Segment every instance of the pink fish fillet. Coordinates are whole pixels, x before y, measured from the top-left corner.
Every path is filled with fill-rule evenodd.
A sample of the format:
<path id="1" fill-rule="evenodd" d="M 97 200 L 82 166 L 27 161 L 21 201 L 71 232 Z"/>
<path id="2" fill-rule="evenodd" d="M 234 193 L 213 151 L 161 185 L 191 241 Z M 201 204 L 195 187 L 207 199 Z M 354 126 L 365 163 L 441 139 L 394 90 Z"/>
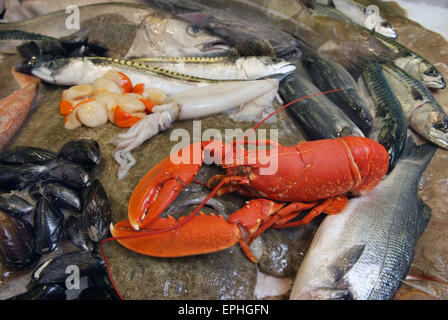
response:
<path id="1" fill-rule="evenodd" d="M 34 101 L 37 91 L 38 86 L 40 82 L 38 78 L 37 78 L 17 72 L 13 67 L 12 73 L 16 81 L 20 84 L 21 88 L 9 96 L 0 101 L 0 152 L 6 146 L 20 128 L 29 113 Z"/>

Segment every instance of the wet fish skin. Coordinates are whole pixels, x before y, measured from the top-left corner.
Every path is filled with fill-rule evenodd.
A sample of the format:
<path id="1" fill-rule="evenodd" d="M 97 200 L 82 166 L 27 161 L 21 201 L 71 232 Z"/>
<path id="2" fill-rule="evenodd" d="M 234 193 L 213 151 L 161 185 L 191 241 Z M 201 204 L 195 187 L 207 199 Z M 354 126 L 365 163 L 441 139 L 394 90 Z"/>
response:
<path id="1" fill-rule="evenodd" d="M 240 55 L 248 56 L 255 55 L 269 55 L 270 49 L 276 57 L 292 61 L 300 57 L 301 53 L 297 47 L 295 38 L 279 28 L 265 19 L 259 19 L 251 17 L 246 11 L 238 11 L 227 9 L 227 3 L 219 1 L 165 0 L 147 0 L 148 3 L 162 9 L 176 14 L 207 30 L 211 33 L 217 35 L 227 41 L 238 50 Z"/>
<path id="2" fill-rule="evenodd" d="M 423 83 L 429 88 L 438 89 L 442 89 L 446 88 L 446 84 L 442 74 L 438 71 L 436 67 L 420 55 L 398 42 L 383 36 L 377 32 L 373 32 L 372 35 L 386 46 L 396 53 L 399 56 L 393 60 L 396 65 Z"/>
<path id="3" fill-rule="evenodd" d="M 65 27 L 68 15 L 65 10 L 50 13 L 23 22 L 0 24 L 0 30 L 19 30 L 25 32 L 38 34 L 58 39 L 70 39 L 70 37 L 76 37 L 80 34 L 84 36 L 87 29 L 89 41 L 91 37 L 95 38 L 96 34 L 101 33 L 107 34 L 112 39 L 102 39 L 102 45 L 113 47 L 117 46 L 113 38 L 119 38 L 121 42 L 127 42 L 125 52 L 119 52 L 121 57 L 155 56 L 202 55 L 219 55 L 226 54 L 230 48 L 228 44 L 220 38 L 194 26 L 185 20 L 151 6 L 131 3 L 105 3 L 93 4 L 79 7 L 80 21 L 80 30 L 75 30 Z M 118 20 L 122 28 L 116 28 Z M 110 28 L 114 29 L 112 33 L 108 32 Z"/>
<path id="4" fill-rule="evenodd" d="M 317 96 L 298 101 L 288 107 L 288 111 L 304 131 L 309 139 L 313 140 L 337 138 L 345 136 L 364 136 L 361 130 L 337 107 L 325 96 Z M 300 98 L 321 92 L 311 83 L 296 72 L 286 77 L 280 84 L 279 93 L 286 104 Z"/>
<path id="5" fill-rule="evenodd" d="M 366 135 L 368 135 L 373 125 L 373 119 L 363 100 L 359 94 L 357 84 L 350 74 L 340 65 L 333 61 L 323 58 L 316 52 L 305 44 L 299 46 L 302 52 L 303 65 L 312 79 L 314 84 L 322 91 L 328 91 L 342 88 L 345 90 L 329 94 L 328 98 L 346 114 L 357 126 Z"/>
<path id="6" fill-rule="evenodd" d="M 413 77 L 392 63 L 386 63 L 381 65 L 387 80 L 402 106 L 410 127 L 425 138 L 439 146 L 446 149 L 448 148 L 448 117 L 447 115 L 428 89 Z"/>
<path id="7" fill-rule="evenodd" d="M 364 92 L 363 96 L 369 99 L 368 106 L 374 118 L 374 126 L 368 138 L 371 138 L 383 145 L 389 153 L 389 172 L 392 170 L 403 151 L 405 144 L 407 133 L 407 122 L 401 104 L 395 96 L 387 81 L 379 64 L 375 62 L 366 62 L 362 70 L 362 75 L 358 81 L 361 91 Z"/>
<path id="8" fill-rule="evenodd" d="M 295 67 L 291 62 L 281 59 L 264 56 L 253 56 L 249 57 L 190 57 L 144 58 L 134 59 L 140 62 L 148 64 L 167 70 L 202 78 L 214 80 L 254 80 L 266 77 L 270 77 L 274 76 L 280 80 L 286 75 L 294 71 Z"/>
<path id="9" fill-rule="evenodd" d="M 13 68 L 12 73 L 17 82 L 20 84 L 21 88 L 9 96 L 0 101 L 0 151 L 4 149 L 20 128 L 25 120 L 28 114 L 33 106 L 37 92 L 39 81 L 37 78 L 17 72 Z"/>
<path id="10" fill-rule="evenodd" d="M 321 225 L 299 270 L 290 298 L 295 299 L 343 299 L 376 300 L 391 299 L 408 273 L 414 255 L 416 243 L 428 219 L 425 207 L 417 195 L 418 182 L 427 165 L 435 153 L 436 147 L 430 144 L 417 147 L 409 136 L 404 154 L 391 174 L 367 195 L 359 198 L 351 199 L 347 207 L 340 214 L 327 216 Z"/>
<path id="11" fill-rule="evenodd" d="M 379 15 L 373 25 L 369 26 L 369 16 L 370 14 L 367 9 L 368 7 L 358 1 L 354 0 L 331 0 L 334 7 L 345 15 L 354 23 L 359 25 L 363 27 L 370 27 L 368 28 L 374 30 L 377 32 L 388 38 L 396 39 L 398 35 L 392 25 Z"/>

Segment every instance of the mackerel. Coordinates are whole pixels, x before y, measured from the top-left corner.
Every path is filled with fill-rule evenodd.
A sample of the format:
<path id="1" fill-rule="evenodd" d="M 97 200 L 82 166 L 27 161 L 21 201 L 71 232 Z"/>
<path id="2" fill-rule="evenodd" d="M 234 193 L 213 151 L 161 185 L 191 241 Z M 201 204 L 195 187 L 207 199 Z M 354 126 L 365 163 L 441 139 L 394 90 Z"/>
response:
<path id="1" fill-rule="evenodd" d="M 409 126 L 422 136 L 441 147 L 448 149 L 448 117 L 447 115 L 428 89 L 413 77 L 392 63 L 386 63 L 381 65 L 385 76 L 396 96 L 403 108 L 404 113 L 407 119 Z"/>
<path id="2" fill-rule="evenodd" d="M 406 139 L 407 131 L 407 122 L 401 105 L 399 101 L 395 96 L 387 81 L 379 64 L 375 62 L 366 62 L 362 70 L 362 76 L 358 79 L 358 84 L 363 95 L 366 99 L 368 107 L 374 117 L 374 127 L 369 137 L 383 145 L 389 153 L 389 172 L 394 167 L 403 151 Z"/>

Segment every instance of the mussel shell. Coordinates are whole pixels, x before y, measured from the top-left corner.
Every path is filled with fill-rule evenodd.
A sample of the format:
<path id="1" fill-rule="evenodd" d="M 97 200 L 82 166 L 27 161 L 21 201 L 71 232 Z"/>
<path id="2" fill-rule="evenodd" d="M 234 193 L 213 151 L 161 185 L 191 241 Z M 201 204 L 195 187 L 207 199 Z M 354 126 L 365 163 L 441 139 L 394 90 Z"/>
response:
<path id="1" fill-rule="evenodd" d="M 36 261 L 39 256 L 35 250 L 35 246 L 32 226 L 26 221 L 19 218 L 15 218 L 1 211 L 0 212 L 0 252 L 7 263 L 20 268 L 26 267 Z"/>
<path id="2" fill-rule="evenodd" d="M 27 201 L 16 195 L 12 195 L 8 197 L 3 197 L 5 196 L 0 195 L 0 210 L 4 211 L 6 213 L 15 217 L 21 217 L 25 215 L 29 214 L 34 211 L 34 206 Z"/>
<path id="3" fill-rule="evenodd" d="M 35 285 L 40 284 L 40 285 L 54 283 L 64 283 L 71 274 L 67 272 L 67 267 L 72 266 L 76 266 L 79 270 L 80 277 L 94 273 L 104 268 L 105 264 L 102 258 L 85 251 L 75 251 L 73 252 L 67 253 L 51 258 L 40 265 L 32 275 L 32 280 Z"/>
<path id="4" fill-rule="evenodd" d="M 70 188 L 58 183 L 48 183 L 43 185 L 41 189 L 42 194 L 45 198 L 57 206 L 61 208 L 68 209 L 72 209 L 78 211 L 82 210 L 81 198 L 78 192 Z"/>
<path id="5" fill-rule="evenodd" d="M 57 247 L 59 240 L 62 235 L 63 231 L 64 216 L 60 209 L 52 204 L 44 198 L 40 198 L 37 202 L 35 210 L 34 219 L 35 238 L 36 252 L 41 254 L 51 252 Z"/>
<path id="6" fill-rule="evenodd" d="M 89 186 L 91 183 L 89 175 L 87 171 L 80 165 L 61 159 L 56 159 L 51 161 L 47 164 L 48 172 L 45 177 L 46 180 L 51 181 L 56 181 L 67 185 L 74 188 L 79 189 Z"/>
<path id="7" fill-rule="evenodd" d="M 77 216 L 72 215 L 67 218 L 64 227 L 64 232 L 65 238 L 78 248 L 85 251 L 92 251 L 94 247 L 94 243 L 90 239 L 82 222 Z"/>
<path id="8" fill-rule="evenodd" d="M 57 153 L 53 151 L 40 148 L 24 146 L 20 146 L 13 149 L 9 149 L 4 151 L 0 153 L 0 162 L 11 164 L 36 163 L 42 163 L 54 159 L 57 155 Z"/>
<path id="9" fill-rule="evenodd" d="M 91 240 L 95 242 L 99 242 L 107 237 L 112 215 L 110 201 L 102 185 L 99 180 L 95 180 L 89 188 L 87 194 L 84 204 L 83 213 L 83 223 Z"/>
<path id="10" fill-rule="evenodd" d="M 0 189 L 7 191 L 21 189 L 47 175 L 48 171 L 48 167 L 44 165 L 35 164 L 31 164 L 25 163 L 26 164 L 10 165 L 0 165 Z"/>
<path id="11" fill-rule="evenodd" d="M 71 141 L 65 144 L 61 149 L 58 156 L 72 162 L 78 163 L 78 164 L 89 167 L 97 165 L 101 161 L 101 157 L 100 148 L 98 142 L 94 140 L 88 139 L 83 139 L 81 140 Z"/>
<path id="12" fill-rule="evenodd" d="M 10 298 L 7 300 L 66 300 L 67 296 L 66 295 L 66 289 L 62 286 L 58 284 L 47 284 L 49 285 L 38 286 L 33 288 L 29 291 L 25 293 Z"/>

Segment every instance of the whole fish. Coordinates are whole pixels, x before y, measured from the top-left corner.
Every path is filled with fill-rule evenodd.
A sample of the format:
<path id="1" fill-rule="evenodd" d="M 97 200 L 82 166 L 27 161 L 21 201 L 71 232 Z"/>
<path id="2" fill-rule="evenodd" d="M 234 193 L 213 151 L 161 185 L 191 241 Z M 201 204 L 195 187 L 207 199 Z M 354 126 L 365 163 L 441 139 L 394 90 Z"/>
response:
<path id="1" fill-rule="evenodd" d="M 418 182 L 424 170 L 436 151 L 436 147 L 430 144 L 417 147 L 409 136 L 408 142 L 404 153 L 392 173 L 368 194 L 362 197 L 351 199 L 347 207 L 339 214 L 327 216 L 319 228 L 297 274 L 290 298 L 295 299 L 345 299 L 374 300 L 391 299 L 408 273 L 414 254 L 416 244 L 430 217 L 430 210 L 417 196 Z"/>
<path id="2" fill-rule="evenodd" d="M 387 46 L 397 54 L 399 54 L 397 58 L 393 59 L 393 62 L 399 67 L 423 83 L 429 88 L 440 89 L 445 89 L 446 84 L 441 73 L 437 69 L 436 67 L 421 56 L 398 42 L 383 36 L 381 34 L 374 32 L 373 36 Z"/>
<path id="3" fill-rule="evenodd" d="M 421 56 L 400 43 L 377 32 L 372 31 L 371 36 L 390 49 L 390 52 L 385 54 L 380 54 L 381 58 L 393 61 L 398 66 L 425 84 L 428 88 L 441 89 L 447 87 L 441 74 L 434 65 L 433 65 Z M 313 11 L 318 15 L 346 23 L 346 18 L 333 8 L 331 7 L 319 5 L 314 5 Z M 364 31 L 368 31 L 366 28 Z"/>
<path id="4" fill-rule="evenodd" d="M 332 3 L 337 10 L 341 12 L 345 15 L 354 23 L 361 26 L 377 32 L 381 34 L 386 37 L 394 39 L 397 38 L 397 34 L 393 26 L 382 17 L 381 16 L 378 8 L 376 12 L 374 8 L 365 5 L 359 1 L 353 0 L 331 0 Z"/>
<path id="5" fill-rule="evenodd" d="M 20 84 L 21 88 L 12 94 L 0 101 L 0 151 L 4 149 L 9 142 L 20 128 L 25 120 L 33 105 L 39 83 L 39 79 L 28 75 L 22 74 L 14 70 L 13 67 L 12 73 L 16 81 Z"/>
<path id="6" fill-rule="evenodd" d="M 428 89 L 413 77 L 392 63 L 381 64 L 385 76 L 393 91 L 403 108 L 404 113 L 407 119 L 409 126 L 422 136 L 441 147 L 448 149 L 448 117 L 447 115 Z"/>
<path id="7" fill-rule="evenodd" d="M 0 30 L 18 30 L 59 39 L 63 38 L 76 37 L 87 32 L 87 37 L 90 43 L 109 49 L 109 56 L 130 57 L 163 56 L 209 56 L 222 55 L 228 52 L 230 48 L 228 44 L 220 38 L 207 32 L 183 19 L 149 6 L 129 3 L 102 3 L 79 7 L 79 17 L 80 21 L 79 30 L 69 25 L 71 15 L 64 10 L 51 13 L 22 22 L 4 24 L 0 24 Z"/>
<path id="8" fill-rule="evenodd" d="M 135 59 L 140 62 L 149 64 L 156 67 L 176 72 L 201 78 L 216 80 L 254 80 L 273 75 L 278 75 L 280 79 L 295 70 L 295 66 L 290 62 L 276 58 L 252 56 L 253 57 L 194 57 L 154 58 L 141 58 Z"/>
<path id="9" fill-rule="evenodd" d="M 29 72 L 44 81 L 50 83 L 60 85 L 73 85 L 85 83 L 92 83 L 95 79 L 100 77 L 110 70 L 117 70 L 127 75 L 134 84 L 143 83 L 147 87 L 155 87 L 161 89 L 168 95 L 179 93 L 191 88 L 202 87 L 221 80 L 206 79 L 167 70 L 133 60 L 128 60 L 99 57 L 81 57 L 77 58 L 64 58 L 49 60 L 43 59 L 35 61 L 30 64 L 26 63 L 20 64 L 17 68 Z M 285 73 L 289 73 L 295 69 L 294 65 L 284 61 L 278 60 L 271 60 L 272 64 L 266 66 L 264 70 L 258 69 L 259 70 L 250 69 L 249 71 L 261 74 L 265 77 L 273 73 L 281 78 Z M 244 73 L 240 72 L 240 76 L 245 80 Z M 215 78 L 220 75 L 214 75 Z M 257 57 L 255 61 L 259 61 Z"/>
<path id="10" fill-rule="evenodd" d="M 358 92 L 358 87 L 355 81 L 349 73 L 338 63 L 322 57 L 316 52 L 305 44 L 301 44 L 300 48 L 302 52 L 302 61 L 303 65 L 312 79 L 314 84 L 322 91 L 328 91 L 341 88 L 345 89 L 326 96 L 351 119 L 364 134 L 368 135 L 372 127 L 373 121 L 372 117 L 365 103 Z"/>
<path id="11" fill-rule="evenodd" d="M 298 101 L 288 107 L 288 111 L 304 131 L 309 139 L 313 140 L 337 138 L 345 136 L 364 136 L 362 131 L 336 106 L 325 95 L 321 95 Z M 308 96 L 321 92 L 313 84 L 304 78 L 297 72 L 286 77 L 280 84 L 279 92 L 285 103 L 289 103 L 299 98 Z"/>
<path id="12" fill-rule="evenodd" d="M 232 10 L 227 7 L 228 2 L 216 1 L 178 0 L 148 0 L 147 3 L 176 14 L 198 26 L 203 28 L 211 33 L 216 35 L 227 41 L 238 50 L 239 54 L 244 56 L 261 55 L 273 55 L 279 58 L 290 60 L 296 60 L 301 54 L 297 47 L 295 38 L 274 24 L 266 20 L 259 17 L 253 17 L 245 11 L 241 10 Z"/>
<path id="13" fill-rule="evenodd" d="M 401 104 L 395 96 L 387 81 L 379 64 L 374 62 L 366 62 L 362 70 L 362 75 L 358 81 L 360 89 L 367 101 L 368 106 L 374 117 L 374 127 L 368 137 L 375 140 L 384 146 L 388 152 L 389 156 L 389 172 L 394 167 L 403 151 L 407 134 L 407 122 Z"/>

